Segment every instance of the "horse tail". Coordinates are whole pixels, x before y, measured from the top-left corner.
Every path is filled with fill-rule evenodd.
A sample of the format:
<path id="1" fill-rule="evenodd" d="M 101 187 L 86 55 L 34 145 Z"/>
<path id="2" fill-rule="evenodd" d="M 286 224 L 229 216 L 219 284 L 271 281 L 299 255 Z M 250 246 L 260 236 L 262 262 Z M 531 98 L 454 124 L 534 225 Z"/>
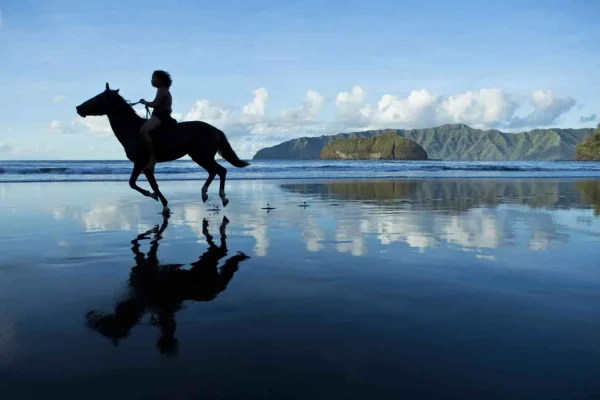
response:
<path id="1" fill-rule="evenodd" d="M 239 159 L 239 158 L 231 146 L 225 135 L 222 131 L 219 131 L 220 143 L 218 151 L 221 156 L 232 165 L 239 168 L 243 168 L 249 165 L 249 163 L 245 161 Z"/>

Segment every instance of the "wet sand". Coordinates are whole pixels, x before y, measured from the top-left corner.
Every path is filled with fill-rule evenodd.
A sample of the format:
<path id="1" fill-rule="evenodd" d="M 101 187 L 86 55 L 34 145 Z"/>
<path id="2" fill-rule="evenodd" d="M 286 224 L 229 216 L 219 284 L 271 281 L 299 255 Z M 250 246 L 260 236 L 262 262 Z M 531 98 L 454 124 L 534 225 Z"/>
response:
<path id="1" fill-rule="evenodd" d="M 200 199 L 201 182 L 167 182 L 160 184 L 174 214 L 164 220 L 158 204 L 129 189 L 126 183 L 24 183 L 0 185 L 0 398 L 123 399 L 333 399 L 457 398 L 462 399 L 588 399 L 600 397 L 600 206 L 600 180 L 417 179 L 413 180 L 237 181 L 228 182 L 229 207 L 218 206 L 217 182 L 206 205 Z"/>

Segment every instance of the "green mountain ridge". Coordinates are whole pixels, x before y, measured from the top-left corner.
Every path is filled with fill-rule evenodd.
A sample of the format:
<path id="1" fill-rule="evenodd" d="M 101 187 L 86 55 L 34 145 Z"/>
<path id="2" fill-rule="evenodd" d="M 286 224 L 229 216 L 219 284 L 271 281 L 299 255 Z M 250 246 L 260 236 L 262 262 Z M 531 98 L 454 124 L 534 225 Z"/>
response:
<path id="1" fill-rule="evenodd" d="M 453 161 L 515 161 L 519 160 L 540 161 L 571 160 L 575 158 L 576 145 L 594 132 L 593 128 L 569 129 L 537 129 L 520 133 L 508 133 L 495 130 L 483 130 L 475 129 L 463 124 L 453 124 L 424 129 L 394 129 L 372 130 L 315 137 L 303 137 L 287 141 L 275 146 L 259 150 L 252 159 L 256 160 L 279 159 L 296 160 L 319 159 L 322 150 L 327 144 L 340 139 L 374 137 L 391 132 L 414 141 L 426 151 L 429 158 Z"/>

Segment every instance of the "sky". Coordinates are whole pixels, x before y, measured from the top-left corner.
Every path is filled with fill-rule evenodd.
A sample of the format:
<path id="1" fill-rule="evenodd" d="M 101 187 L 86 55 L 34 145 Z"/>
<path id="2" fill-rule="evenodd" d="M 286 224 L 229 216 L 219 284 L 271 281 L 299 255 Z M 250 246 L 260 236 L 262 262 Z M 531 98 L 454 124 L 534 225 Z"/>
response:
<path id="1" fill-rule="evenodd" d="M 151 72 L 158 68 L 171 72 L 174 115 L 179 120 L 203 120 L 224 131 L 241 158 L 251 158 L 257 150 L 294 138 L 368 129 L 397 128 L 423 128 L 458 122 L 477 128 L 514 132 L 547 127 L 568 128 L 595 127 L 600 121 L 600 2 L 595 0 L 420 1 L 385 0 L 372 2 L 349 0 L 236 1 L 220 0 L 213 3 L 183 0 L 162 1 L 0 0 L 0 159 L 125 159 L 124 150 L 112 133 L 106 117 L 79 118 L 74 107 L 101 92 L 107 82 L 128 100 L 153 99 L 156 90 L 150 86 Z"/>

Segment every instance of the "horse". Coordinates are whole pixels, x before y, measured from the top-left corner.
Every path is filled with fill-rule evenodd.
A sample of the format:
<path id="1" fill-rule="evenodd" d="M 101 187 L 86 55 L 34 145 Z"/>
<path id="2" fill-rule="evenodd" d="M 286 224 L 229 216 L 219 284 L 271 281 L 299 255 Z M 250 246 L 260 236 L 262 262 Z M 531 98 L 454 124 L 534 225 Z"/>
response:
<path id="1" fill-rule="evenodd" d="M 249 163 L 239 159 L 223 132 L 210 124 L 200 121 L 188 121 L 164 125 L 150 133 L 154 146 L 157 163 L 172 161 L 189 155 L 192 160 L 207 171 L 209 175 L 202 189 L 202 198 L 205 203 L 208 199 L 208 189 L 215 176 L 219 175 L 220 183 L 219 194 L 224 208 L 229 202 L 225 193 L 225 185 L 227 170 L 214 159 L 217 152 L 232 165 L 239 168 L 247 167 Z M 168 201 L 160 191 L 153 171 L 145 168 L 149 160 L 148 148 L 143 141 L 139 132 L 142 125 L 146 120 L 137 114 L 130 103 L 119 95 L 119 89 L 112 90 L 107 82 L 105 90 L 76 107 L 77 114 L 84 118 L 88 116 L 107 116 L 112 130 L 116 137 L 124 148 L 127 157 L 134 165 L 129 181 L 130 187 L 144 195 L 162 203 L 163 207 L 163 214 L 169 214 Z M 153 191 L 144 190 L 137 185 L 137 179 L 143 171 Z"/>

